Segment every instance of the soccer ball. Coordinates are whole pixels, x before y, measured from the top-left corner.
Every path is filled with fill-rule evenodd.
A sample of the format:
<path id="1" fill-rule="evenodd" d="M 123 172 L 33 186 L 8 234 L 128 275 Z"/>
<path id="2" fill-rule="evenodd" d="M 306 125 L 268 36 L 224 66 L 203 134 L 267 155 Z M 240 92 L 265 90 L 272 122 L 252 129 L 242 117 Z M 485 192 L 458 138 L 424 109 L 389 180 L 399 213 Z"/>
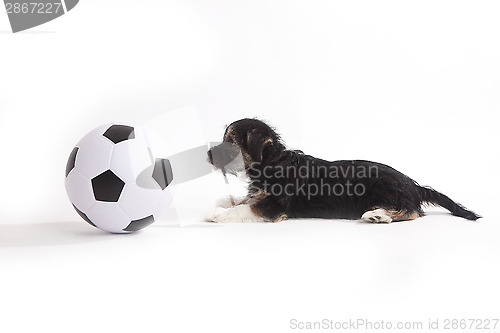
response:
<path id="1" fill-rule="evenodd" d="M 67 162 L 65 183 L 67 194 L 77 213 L 92 226 L 114 233 L 127 233 L 142 229 L 153 223 L 158 217 L 171 203 L 172 197 L 168 186 L 172 181 L 173 176 L 169 161 L 165 159 L 155 158 L 149 143 L 146 133 L 142 127 L 116 124 L 109 124 L 97 128 L 90 132 L 80 140 L 72 151 Z"/>

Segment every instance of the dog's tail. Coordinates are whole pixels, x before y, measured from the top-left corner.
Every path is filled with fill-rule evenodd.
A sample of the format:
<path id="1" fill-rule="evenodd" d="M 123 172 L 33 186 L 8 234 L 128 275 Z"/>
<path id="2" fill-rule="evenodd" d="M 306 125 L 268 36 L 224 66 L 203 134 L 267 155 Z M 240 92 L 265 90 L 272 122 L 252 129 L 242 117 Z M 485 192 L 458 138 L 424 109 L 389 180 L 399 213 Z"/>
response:
<path id="1" fill-rule="evenodd" d="M 447 196 L 429 187 L 423 187 L 419 186 L 419 189 L 421 197 L 421 203 L 427 203 L 440 206 L 450 211 L 452 215 L 464 218 L 470 220 L 476 220 L 482 217 L 467 209 L 458 203 L 457 203 L 452 200 Z"/>

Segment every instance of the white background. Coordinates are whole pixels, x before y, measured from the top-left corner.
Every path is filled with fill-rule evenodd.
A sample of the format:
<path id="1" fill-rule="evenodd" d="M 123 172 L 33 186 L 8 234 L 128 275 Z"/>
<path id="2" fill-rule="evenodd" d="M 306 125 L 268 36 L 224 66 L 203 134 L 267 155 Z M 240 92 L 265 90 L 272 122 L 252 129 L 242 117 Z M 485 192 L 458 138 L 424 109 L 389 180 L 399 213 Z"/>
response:
<path id="1" fill-rule="evenodd" d="M 498 318 L 500 290 L 498 196 L 498 112 L 500 108 L 500 83 L 499 4 L 494 1 L 252 1 L 82 0 L 72 11 L 58 19 L 20 34 L 11 34 L 7 16 L 0 13 L 0 279 L 0 331 L 6 332 L 291 332 L 290 319 L 302 321 L 365 319 L 376 321 L 422 321 L 425 328 L 429 319 Z M 205 140 L 220 140 L 225 125 L 242 117 L 261 117 L 275 126 L 289 146 L 326 159 L 367 159 L 389 164 L 426 186 L 430 185 L 485 216 L 475 223 L 435 210 L 417 221 L 387 225 L 369 225 L 354 221 L 305 220 L 268 224 L 203 224 L 200 217 L 212 204 L 216 193 L 228 193 L 220 173 L 177 186 L 175 204 L 162 221 L 135 235 L 110 235 L 91 228 L 75 214 L 65 195 L 63 176 L 67 157 L 81 135 L 105 122 L 149 122 L 162 119 L 165 132 L 176 125 L 165 120 L 166 113 L 187 106 L 196 107 Z M 182 138 L 167 145 L 182 145 Z"/>

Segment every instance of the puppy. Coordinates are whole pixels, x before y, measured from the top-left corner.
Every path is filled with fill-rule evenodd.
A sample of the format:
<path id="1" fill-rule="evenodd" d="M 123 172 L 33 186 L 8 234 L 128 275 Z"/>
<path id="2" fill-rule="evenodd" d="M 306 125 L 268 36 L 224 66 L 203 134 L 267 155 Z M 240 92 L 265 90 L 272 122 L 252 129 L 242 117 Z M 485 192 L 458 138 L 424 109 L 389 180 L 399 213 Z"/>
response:
<path id="1" fill-rule="evenodd" d="M 208 159 L 211 164 L 225 172 L 236 174 L 244 171 L 249 180 L 248 195 L 243 198 L 231 198 L 219 203 L 219 208 L 206 218 L 208 222 L 263 221 L 275 222 L 290 218 L 361 219 L 366 222 L 377 223 L 411 220 L 424 215 L 422 208 L 423 204 L 437 205 L 447 209 L 453 215 L 476 221 L 480 216 L 466 209 L 443 194 L 428 187 L 422 187 L 405 175 L 384 164 L 361 160 L 343 160 L 331 162 L 307 155 L 297 150 L 288 150 L 282 142 L 279 135 L 268 125 L 258 119 L 241 119 L 229 125 L 225 131 L 222 144 L 214 147 L 208 152 Z"/>

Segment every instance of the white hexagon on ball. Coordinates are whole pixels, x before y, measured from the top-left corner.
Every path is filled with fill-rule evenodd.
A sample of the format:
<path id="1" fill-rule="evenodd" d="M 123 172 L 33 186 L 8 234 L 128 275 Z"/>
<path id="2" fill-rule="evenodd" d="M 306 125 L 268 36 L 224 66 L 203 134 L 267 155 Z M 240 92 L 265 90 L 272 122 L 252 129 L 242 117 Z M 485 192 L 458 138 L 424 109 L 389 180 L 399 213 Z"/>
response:
<path id="1" fill-rule="evenodd" d="M 92 226 L 114 233 L 124 233 L 136 231 L 144 228 L 153 223 L 168 206 L 171 202 L 171 192 L 168 186 L 172 181 L 172 173 L 168 159 L 155 159 L 144 129 L 138 126 L 132 126 L 117 124 L 107 124 L 99 127 L 90 132 L 81 139 L 71 153 L 67 162 L 65 184 L 68 196 L 77 213 Z"/>

